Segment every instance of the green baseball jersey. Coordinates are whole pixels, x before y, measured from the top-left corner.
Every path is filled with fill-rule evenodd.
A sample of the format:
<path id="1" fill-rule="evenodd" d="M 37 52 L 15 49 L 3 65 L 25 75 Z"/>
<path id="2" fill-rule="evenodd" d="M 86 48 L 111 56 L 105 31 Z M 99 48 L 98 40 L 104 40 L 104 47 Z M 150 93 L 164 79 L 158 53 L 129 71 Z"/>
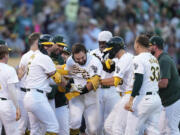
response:
<path id="1" fill-rule="evenodd" d="M 165 107 L 170 105 L 177 101 L 179 98 L 180 100 L 180 78 L 177 70 L 176 65 L 169 55 L 167 53 L 163 52 L 159 57 L 158 59 L 160 66 L 160 71 L 161 79 L 168 79 L 168 84 L 167 88 L 161 88 L 160 87 L 159 92 L 162 102 L 163 106 L 165 106 Z"/>
<path id="2" fill-rule="evenodd" d="M 48 94 L 48 99 L 54 99 L 55 97 L 55 105 L 56 109 L 58 107 L 60 107 L 67 104 L 67 100 L 65 96 L 65 93 L 59 92 L 58 90 L 58 86 L 56 85 L 51 85 L 52 89 L 51 93 Z M 52 54 L 51 57 L 54 62 L 56 65 L 60 65 L 64 64 L 64 62 L 61 56 L 62 55 L 58 55 L 58 56 L 54 54 Z"/>

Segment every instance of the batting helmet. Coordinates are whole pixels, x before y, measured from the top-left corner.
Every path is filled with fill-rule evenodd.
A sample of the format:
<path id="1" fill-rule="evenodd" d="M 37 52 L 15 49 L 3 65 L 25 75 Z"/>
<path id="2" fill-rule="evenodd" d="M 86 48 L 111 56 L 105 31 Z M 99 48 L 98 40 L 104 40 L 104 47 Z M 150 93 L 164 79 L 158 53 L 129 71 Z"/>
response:
<path id="1" fill-rule="evenodd" d="M 51 35 L 47 34 L 42 34 L 44 35 L 41 35 L 39 39 L 38 44 L 39 49 L 42 53 L 47 54 L 47 52 L 45 48 L 43 47 L 46 46 L 50 46 L 54 45 L 54 42 L 51 40 L 53 39 Z"/>
<path id="2" fill-rule="evenodd" d="M 117 54 L 120 49 L 124 49 L 125 48 L 125 44 L 123 38 L 116 36 L 112 38 L 107 42 L 107 47 L 104 51 L 104 52 L 108 52 L 109 56 L 110 59 L 114 58 L 116 54 L 116 52 Z"/>

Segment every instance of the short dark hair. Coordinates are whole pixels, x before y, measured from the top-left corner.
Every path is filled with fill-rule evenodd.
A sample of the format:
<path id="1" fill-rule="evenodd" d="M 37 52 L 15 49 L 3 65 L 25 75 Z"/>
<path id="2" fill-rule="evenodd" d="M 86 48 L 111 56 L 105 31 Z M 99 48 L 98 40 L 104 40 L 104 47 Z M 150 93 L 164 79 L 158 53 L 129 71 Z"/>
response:
<path id="1" fill-rule="evenodd" d="M 8 47 L 4 45 L 0 45 L 0 59 L 3 59 L 7 53 L 8 55 L 9 53 Z"/>
<path id="2" fill-rule="evenodd" d="M 146 35 L 142 34 L 144 35 L 138 35 L 140 36 L 136 37 L 136 42 L 140 44 L 142 46 L 148 48 L 149 46 L 149 39 Z"/>
<path id="3" fill-rule="evenodd" d="M 32 46 L 35 41 L 39 39 L 41 34 L 37 32 L 33 32 L 35 33 L 30 34 L 28 38 L 29 47 L 30 46 Z"/>
<path id="4" fill-rule="evenodd" d="M 76 54 L 80 52 L 82 52 L 86 53 L 87 51 L 84 45 L 80 43 L 77 43 L 73 45 L 72 48 L 72 53 L 73 55 Z"/>

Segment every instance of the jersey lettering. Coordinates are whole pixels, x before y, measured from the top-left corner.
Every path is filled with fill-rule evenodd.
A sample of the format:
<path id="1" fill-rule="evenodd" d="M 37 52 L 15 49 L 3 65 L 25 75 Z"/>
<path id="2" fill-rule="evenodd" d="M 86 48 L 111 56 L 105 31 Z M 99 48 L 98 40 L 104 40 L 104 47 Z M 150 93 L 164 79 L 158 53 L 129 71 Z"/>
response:
<path id="1" fill-rule="evenodd" d="M 155 80 L 158 81 L 160 77 L 160 74 L 159 67 L 155 67 L 153 66 L 151 67 L 152 75 L 151 77 L 150 75 L 150 80 L 153 81 Z"/>

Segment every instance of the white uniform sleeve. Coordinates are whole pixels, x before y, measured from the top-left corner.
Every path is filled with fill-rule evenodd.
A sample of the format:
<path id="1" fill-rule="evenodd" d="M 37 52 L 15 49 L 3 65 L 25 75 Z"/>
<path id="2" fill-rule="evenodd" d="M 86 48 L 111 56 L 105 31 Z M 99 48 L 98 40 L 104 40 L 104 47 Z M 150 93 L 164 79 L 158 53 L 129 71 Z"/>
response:
<path id="1" fill-rule="evenodd" d="M 17 74 L 14 68 L 10 68 L 9 72 L 8 73 L 8 78 L 7 82 L 8 84 L 15 83 L 19 82 Z"/>
<path id="2" fill-rule="evenodd" d="M 134 59 L 133 63 L 134 67 L 134 73 L 144 74 L 144 68 L 141 58 L 140 60 L 138 56 L 137 55 Z"/>
<path id="3" fill-rule="evenodd" d="M 8 86 L 8 92 L 10 96 L 10 97 L 14 104 L 17 109 L 18 107 L 17 94 L 17 88 L 15 84 L 16 83 L 9 83 Z"/>
<path id="4" fill-rule="evenodd" d="M 129 65 L 129 60 L 127 59 L 122 59 L 114 61 L 116 62 L 115 65 L 115 70 L 113 76 L 116 77 L 114 76 L 121 78 L 125 77 L 124 76 L 124 75 L 128 69 L 130 64 Z"/>
<path id="5" fill-rule="evenodd" d="M 65 69 L 69 71 L 72 70 L 73 66 L 73 60 L 71 55 L 67 60 L 66 62 L 66 66 Z"/>
<path id="6" fill-rule="evenodd" d="M 103 69 L 102 64 L 99 59 L 94 56 L 92 57 L 94 57 L 93 62 L 93 64 L 91 64 L 90 69 L 92 71 L 91 74 L 92 72 L 91 76 L 92 76 L 96 75 L 101 76 L 102 71 Z"/>
<path id="7" fill-rule="evenodd" d="M 39 63 L 41 67 L 45 70 L 45 73 L 50 73 L 56 71 L 55 65 L 50 57 L 46 55 L 43 55 L 45 56 L 40 59 L 42 61 Z"/>

